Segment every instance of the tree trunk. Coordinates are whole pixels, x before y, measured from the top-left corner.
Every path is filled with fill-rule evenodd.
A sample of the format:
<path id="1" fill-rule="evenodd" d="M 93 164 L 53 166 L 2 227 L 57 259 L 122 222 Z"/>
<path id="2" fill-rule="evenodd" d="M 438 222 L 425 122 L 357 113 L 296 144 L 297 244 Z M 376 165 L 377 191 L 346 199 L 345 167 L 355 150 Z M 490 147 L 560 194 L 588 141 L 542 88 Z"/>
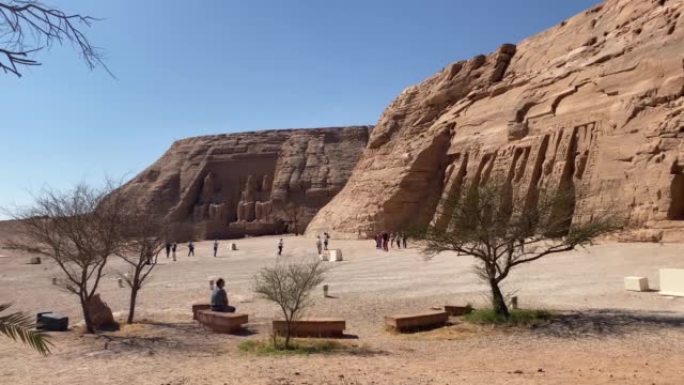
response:
<path id="1" fill-rule="evenodd" d="M 492 304 L 494 312 L 498 315 L 508 318 L 510 314 L 503 295 L 497 281 L 494 278 L 489 280 L 492 293 Z"/>
<path id="2" fill-rule="evenodd" d="M 134 320 L 136 302 L 139 289 L 136 284 L 133 284 L 131 288 L 130 300 L 129 307 L 129 311 L 127 321 L 128 324 L 132 324 Z"/>
<path id="3" fill-rule="evenodd" d="M 89 312 L 88 303 L 88 299 L 81 296 L 80 300 L 85 324 L 86 325 L 86 329 L 88 333 L 95 333 L 95 330 L 92 324 L 92 320 Z"/>
<path id="4" fill-rule="evenodd" d="M 140 277 L 141 271 L 144 267 L 144 262 L 142 262 L 143 259 L 141 258 L 136 267 L 131 282 L 131 290 L 129 306 L 129 312 L 127 322 L 128 324 L 132 324 L 134 320 L 135 308 L 137 299 L 137 295 L 139 290 L 141 286 L 140 281 Z"/>
<path id="5" fill-rule="evenodd" d="M 290 344 L 292 324 L 292 320 L 291 319 L 287 321 L 286 322 L 286 333 L 284 346 L 286 350 L 290 348 Z"/>

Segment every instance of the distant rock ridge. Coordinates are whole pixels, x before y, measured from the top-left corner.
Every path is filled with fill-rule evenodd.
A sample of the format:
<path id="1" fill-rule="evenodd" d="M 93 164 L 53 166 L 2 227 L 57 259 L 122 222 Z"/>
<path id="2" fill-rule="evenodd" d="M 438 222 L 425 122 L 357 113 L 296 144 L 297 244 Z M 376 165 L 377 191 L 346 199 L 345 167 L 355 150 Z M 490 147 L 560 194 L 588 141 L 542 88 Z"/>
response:
<path id="1" fill-rule="evenodd" d="M 117 191 L 157 218 L 163 218 L 171 224 L 170 239 L 181 242 L 190 239 L 234 238 L 249 235 L 279 234 L 286 231 L 293 232 L 296 226 L 301 233 L 315 213 L 342 189 L 368 140 L 372 126 L 351 126 L 326 128 L 273 130 L 195 137 L 176 141 L 161 158 Z"/>
<path id="2" fill-rule="evenodd" d="M 308 228 L 308 233 L 330 232 L 343 237 L 367 237 L 381 230 L 399 229 L 412 224 L 434 221 L 446 226 L 446 219 L 435 215 L 440 199 L 497 176 L 510 184 L 512 193 L 524 198 L 532 198 L 538 189 L 575 191 L 574 221 L 611 206 L 622 209 L 635 229 L 626 240 L 684 240 L 684 2 L 680 0 L 609 0 L 518 44 L 505 44 L 494 53 L 451 64 L 435 75 L 403 91 L 383 112 L 356 167 L 343 190 L 313 218 Z"/>

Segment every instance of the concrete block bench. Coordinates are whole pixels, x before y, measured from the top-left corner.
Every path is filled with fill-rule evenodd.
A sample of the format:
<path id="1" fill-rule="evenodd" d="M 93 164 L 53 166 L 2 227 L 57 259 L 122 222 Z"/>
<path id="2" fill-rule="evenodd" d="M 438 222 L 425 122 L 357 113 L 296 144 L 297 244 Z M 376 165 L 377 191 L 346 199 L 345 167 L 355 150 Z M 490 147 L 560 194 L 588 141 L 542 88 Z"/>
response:
<path id="1" fill-rule="evenodd" d="M 411 314 L 404 314 L 385 317 L 385 325 L 389 328 L 401 332 L 405 332 L 417 330 L 422 330 L 444 326 L 448 320 L 450 314 L 445 311 L 432 311 L 428 312 Z"/>
<path id="2" fill-rule="evenodd" d="M 206 303 L 197 303 L 192 305 L 193 320 L 197 320 L 197 312 L 201 310 L 210 310 L 210 304 Z"/>
<path id="3" fill-rule="evenodd" d="M 209 310 L 198 310 L 196 314 L 196 320 L 201 324 L 218 333 L 224 333 L 229 334 L 234 333 L 242 329 L 242 325 L 248 322 L 248 314 L 232 313 L 216 312 Z"/>
<path id="4" fill-rule="evenodd" d="M 448 313 L 451 316 L 462 316 L 471 313 L 474 309 L 470 306 L 463 306 L 445 305 L 444 307 L 444 311 Z"/>
<path id="5" fill-rule="evenodd" d="M 346 320 L 334 318 L 306 318 L 294 322 L 293 325 L 292 335 L 296 337 L 342 337 L 346 326 Z M 287 326 L 286 322 L 283 320 L 272 320 L 273 332 L 279 335 L 285 335 Z"/>
<path id="6" fill-rule="evenodd" d="M 660 285 L 660 294 L 670 296 L 680 296 L 684 297 L 684 269 L 659 269 Z"/>
<path id="7" fill-rule="evenodd" d="M 625 290 L 630 291 L 644 292 L 649 290 L 648 279 L 645 277 L 629 276 L 624 278 L 624 282 Z"/>

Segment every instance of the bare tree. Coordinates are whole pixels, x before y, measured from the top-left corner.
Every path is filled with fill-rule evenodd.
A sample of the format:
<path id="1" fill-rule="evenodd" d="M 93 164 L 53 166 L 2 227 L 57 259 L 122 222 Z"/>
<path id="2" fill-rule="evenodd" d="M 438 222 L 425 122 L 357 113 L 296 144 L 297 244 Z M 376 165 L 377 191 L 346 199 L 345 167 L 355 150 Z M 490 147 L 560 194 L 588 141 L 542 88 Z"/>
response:
<path id="1" fill-rule="evenodd" d="M 130 288 L 129 311 L 127 321 L 128 325 L 133 323 L 138 292 L 157 265 L 157 257 L 165 242 L 165 234 L 164 227 L 160 221 L 144 212 L 138 212 L 132 207 L 127 210 L 124 222 L 127 236 L 127 242 L 116 254 L 130 266 L 130 273 L 120 275 Z"/>
<path id="2" fill-rule="evenodd" d="M 79 184 L 73 190 L 62 192 L 47 190 L 34 198 L 35 202 L 31 208 L 12 214 L 19 224 L 19 235 L 7 243 L 6 247 L 45 256 L 55 261 L 65 276 L 59 283 L 69 292 L 79 297 L 87 332 L 95 332 L 88 304 L 96 293 L 109 257 L 121 247 L 123 228 L 122 223 L 123 201 L 116 195 L 109 197 L 114 185 L 108 184 L 104 189 L 96 189 L 84 184 Z"/>
<path id="3" fill-rule="evenodd" d="M 327 270 L 317 259 L 309 262 L 291 262 L 285 263 L 279 262 L 273 267 L 263 267 L 255 277 L 254 291 L 268 300 L 274 302 L 280 307 L 286 323 L 285 343 L 284 348 L 289 350 L 294 323 L 299 319 L 303 312 L 313 304 L 310 295 L 313 290 L 324 281 Z"/>
<path id="4" fill-rule="evenodd" d="M 500 285 L 516 266 L 536 261 L 548 255 L 572 250 L 579 246 L 589 245 L 594 238 L 618 230 L 620 222 L 613 213 L 593 213 L 588 220 L 573 221 L 575 202 L 574 189 L 552 193 L 541 190 L 526 199 L 515 199 L 510 183 L 497 181 L 475 186 L 443 201 L 438 208 L 438 220 L 414 234 L 425 241 L 423 245 L 426 256 L 432 256 L 443 251 L 455 251 L 460 255 L 464 254 L 474 256 L 479 262 L 477 274 L 490 285 L 493 310 L 500 316 L 509 317 L 509 312 Z"/>
<path id="5" fill-rule="evenodd" d="M 49 347 L 51 344 L 45 334 L 40 331 L 34 329 L 36 325 L 31 321 L 29 317 L 22 313 L 17 312 L 4 315 L 0 315 L 0 333 L 15 341 L 19 340 L 33 348 L 40 353 L 46 355 L 50 352 Z M 0 304 L 0 313 L 5 311 L 11 306 L 8 304 Z"/>
<path id="6" fill-rule="evenodd" d="M 92 45 L 80 28 L 85 27 L 90 27 L 95 18 L 78 14 L 68 14 L 61 10 L 47 6 L 38 1 L 30 0 L 22 1 L 16 1 L 0 2 L 0 55 L 0 68 L 6 73 L 10 73 L 21 77 L 21 66 L 38 66 L 39 62 L 31 58 L 32 54 L 45 48 L 49 48 L 56 43 L 61 45 L 67 42 L 71 43 L 91 70 L 99 65 L 112 75 L 102 59 L 102 51 L 96 47 Z"/>

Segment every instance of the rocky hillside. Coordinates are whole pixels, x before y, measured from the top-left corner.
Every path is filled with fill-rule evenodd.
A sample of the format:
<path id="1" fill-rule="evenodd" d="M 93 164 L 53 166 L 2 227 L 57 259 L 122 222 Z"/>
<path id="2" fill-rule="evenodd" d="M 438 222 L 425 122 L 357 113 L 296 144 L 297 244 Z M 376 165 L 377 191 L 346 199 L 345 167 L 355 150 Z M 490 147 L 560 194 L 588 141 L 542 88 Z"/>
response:
<path id="1" fill-rule="evenodd" d="M 172 237 L 179 241 L 195 238 L 226 238 L 279 233 L 284 231 L 303 230 L 316 212 L 342 189 L 368 140 L 371 129 L 370 125 L 353 127 L 264 131 L 190 138 L 178 141 L 155 163 L 117 191 L 137 202 L 140 208 L 159 218 L 164 218 L 172 224 Z"/>
<path id="2" fill-rule="evenodd" d="M 412 223 L 434 221 L 439 198 L 494 177 L 505 179 L 519 197 L 532 197 L 539 188 L 569 190 L 575 193 L 574 215 L 577 220 L 607 207 L 619 208 L 639 230 L 630 235 L 632 240 L 683 240 L 684 228 L 684 9 L 683 0 L 609 0 L 517 45 L 505 44 L 495 52 L 448 65 L 441 72 L 406 90 L 384 111 L 346 187 L 309 223 L 309 232 L 332 231 L 339 236 L 366 236 L 382 229 L 397 229 Z"/>

